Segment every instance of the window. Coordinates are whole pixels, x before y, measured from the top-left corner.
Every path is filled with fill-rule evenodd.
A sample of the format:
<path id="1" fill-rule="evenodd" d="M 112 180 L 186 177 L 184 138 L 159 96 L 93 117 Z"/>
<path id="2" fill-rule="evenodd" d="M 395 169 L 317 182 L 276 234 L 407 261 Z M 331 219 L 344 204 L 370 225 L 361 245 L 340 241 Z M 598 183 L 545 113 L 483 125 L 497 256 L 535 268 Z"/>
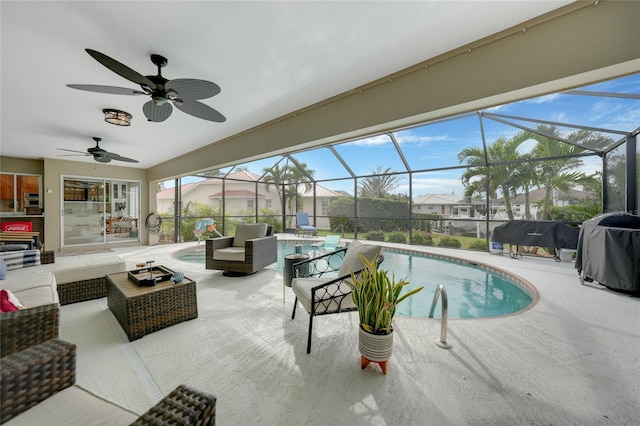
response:
<path id="1" fill-rule="evenodd" d="M 255 206 L 255 200 L 251 199 L 247 200 L 247 209 L 249 210 L 253 210 Z"/>
<path id="2" fill-rule="evenodd" d="M 269 209 L 273 208 L 272 207 L 272 200 L 270 199 L 265 199 L 265 207 Z"/>
<path id="3" fill-rule="evenodd" d="M 321 214 L 322 216 L 326 216 L 328 215 L 329 201 L 328 199 L 323 199 L 321 203 Z"/>
<path id="4" fill-rule="evenodd" d="M 41 184 L 42 180 L 41 175 L 32 175 L 8 173 L 0 173 L 0 213 L 19 214 L 27 213 L 27 208 L 42 208 Z"/>

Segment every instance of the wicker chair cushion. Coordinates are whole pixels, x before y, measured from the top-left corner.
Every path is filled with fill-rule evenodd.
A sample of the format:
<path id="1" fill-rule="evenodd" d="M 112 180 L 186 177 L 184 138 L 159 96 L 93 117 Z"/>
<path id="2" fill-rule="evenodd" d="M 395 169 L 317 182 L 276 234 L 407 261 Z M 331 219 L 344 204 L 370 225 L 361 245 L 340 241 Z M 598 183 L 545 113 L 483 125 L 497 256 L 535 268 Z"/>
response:
<path id="1" fill-rule="evenodd" d="M 14 291 L 14 293 L 21 303 L 28 308 L 30 308 L 47 305 L 53 303 L 59 303 L 59 297 L 55 285 L 43 285 L 41 286 L 33 287 L 18 291 Z"/>
<path id="2" fill-rule="evenodd" d="M 334 312 L 338 310 L 338 302 L 342 310 L 355 307 L 350 293 L 351 289 L 344 281 L 341 283 L 329 286 L 316 294 L 316 303 L 315 314 L 321 314 L 327 312 Z M 292 282 L 292 290 L 304 308 L 311 314 L 311 291 L 313 287 L 323 284 L 330 280 L 325 278 L 295 278 Z M 348 295 L 342 299 L 329 299 L 324 303 L 321 302 L 322 298 L 337 293 Z M 335 287 L 339 285 L 341 289 L 338 293 Z"/>
<path id="3" fill-rule="evenodd" d="M 245 241 L 251 239 L 265 237 L 267 232 L 267 224 L 263 223 L 257 224 L 241 224 L 237 225 L 236 229 L 236 233 L 233 240 L 233 247 L 245 247 Z"/>
<path id="4" fill-rule="evenodd" d="M 127 425 L 133 423 L 139 416 L 113 403 L 99 397 L 76 385 L 61 391 L 39 403 L 5 424 L 10 426 L 21 425 L 96 425 Z"/>
<path id="5" fill-rule="evenodd" d="M 53 286 L 55 290 L 57 282 L 53 273 L 43 272 L 28 274 L 13 273 L 19 271 L 10 271 L 4 281 L 0 282 L 0 288 L 10 290 L 15 293 L 31 288 L 43 286 Z M 37 268 L 29 268 L 33 270 Z"/>
<path id="6" fill-rule="evenodd" d="M 353 240 L 349 245 L 342 263 L 339 270 L 338 275 L 341 277 L 349 274 L 353 271 L 363 270 L 364 266 L 359 256 L 361 254 L 370 261 L 380 254 L 381 248 L 379 245 L 365 244 L 357 240 Z"/>
<path id="7" fill-rule="evenodd" d="M 213 253 L 213 260 L 238 261 L 243 262 L 245 259 L 245 250 L 244 246 L 242 247 L 231 247 L 215 250 Z"/>

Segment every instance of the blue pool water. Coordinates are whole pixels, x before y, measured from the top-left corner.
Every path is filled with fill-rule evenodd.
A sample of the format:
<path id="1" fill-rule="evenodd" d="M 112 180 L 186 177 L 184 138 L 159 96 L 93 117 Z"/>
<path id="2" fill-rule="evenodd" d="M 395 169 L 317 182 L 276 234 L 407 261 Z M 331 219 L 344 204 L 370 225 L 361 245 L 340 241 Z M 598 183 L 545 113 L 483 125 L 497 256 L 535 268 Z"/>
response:
<path id="1" fill-rule="evenodd" d="M 437 284 L 443 284 L 446 288 L 449 307 L 449 318 L 484 318 L 502 316 L 512 314 L 527 308 L 533 301 L 533 297 L 511 279 L 488 269 L 462 262 L 432 257 L 422 254 L 394 251 L 383 249 L 384 260 L 380 267 L 393 273 L 397 279 L 405 279 L 410 282 L 409 289 L 424 286 L 424 290 L 400 303 L 397 314 L 409 317 L 428 317 Z M 296 242 L 278 242 L 278 262 L 268 267 L 282 272 L 284 255 L 294 253 Z M 177 259 L 204 264 L 204 248 L 176 254 Z M 441 311 L 441 302 L 439 302 L 434 317 L 439 318 Z M 310 244 L 303 244 L 303 253 L 308 253 L 311 249 Z"/>

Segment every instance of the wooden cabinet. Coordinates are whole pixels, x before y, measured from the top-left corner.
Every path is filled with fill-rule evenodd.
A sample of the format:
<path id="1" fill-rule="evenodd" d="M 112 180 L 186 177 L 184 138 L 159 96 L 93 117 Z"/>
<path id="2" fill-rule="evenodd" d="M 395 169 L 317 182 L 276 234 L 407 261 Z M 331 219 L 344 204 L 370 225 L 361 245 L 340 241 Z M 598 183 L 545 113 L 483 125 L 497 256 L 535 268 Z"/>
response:
<path id="1" fill-rule="evenodd" d="M 41 193 L 41 187 L 42 177 L 39 175 L 32 175 L 9 173 L 0 173 L 0 213 L 17 214 L 21 214 L 25 213 L 27 208 L 42 208 Z"/>

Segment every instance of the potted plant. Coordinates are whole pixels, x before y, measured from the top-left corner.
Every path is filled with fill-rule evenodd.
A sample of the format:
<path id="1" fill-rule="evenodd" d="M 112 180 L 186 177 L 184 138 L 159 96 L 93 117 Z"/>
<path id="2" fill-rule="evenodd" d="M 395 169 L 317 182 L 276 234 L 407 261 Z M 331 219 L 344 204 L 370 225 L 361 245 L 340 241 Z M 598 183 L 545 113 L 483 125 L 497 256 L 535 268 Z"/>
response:
<path id="1" fill-rule="evenodd" d="M 365 269 L 357 276 L 352 273 L 352 294 L 353 302 L 357 306 L 359 315 L 359 346 L 361 354 L 361 367 L 364 368 L 372 361 L 379 364 L 384 374 L 386 374 L 386 363 L 392 354 L 393 336 L 393 329 L 392 325 L 398 304 L 409 297 L 421 291 L 423 287 L 414 289 L 401 295 L 404 286 L 410 283 L 405 280 L 396 280 L 394 274 L 389 275 L 389 270 L 377 270 L 377 257 L 370 261 L 360 255 Z"/>

